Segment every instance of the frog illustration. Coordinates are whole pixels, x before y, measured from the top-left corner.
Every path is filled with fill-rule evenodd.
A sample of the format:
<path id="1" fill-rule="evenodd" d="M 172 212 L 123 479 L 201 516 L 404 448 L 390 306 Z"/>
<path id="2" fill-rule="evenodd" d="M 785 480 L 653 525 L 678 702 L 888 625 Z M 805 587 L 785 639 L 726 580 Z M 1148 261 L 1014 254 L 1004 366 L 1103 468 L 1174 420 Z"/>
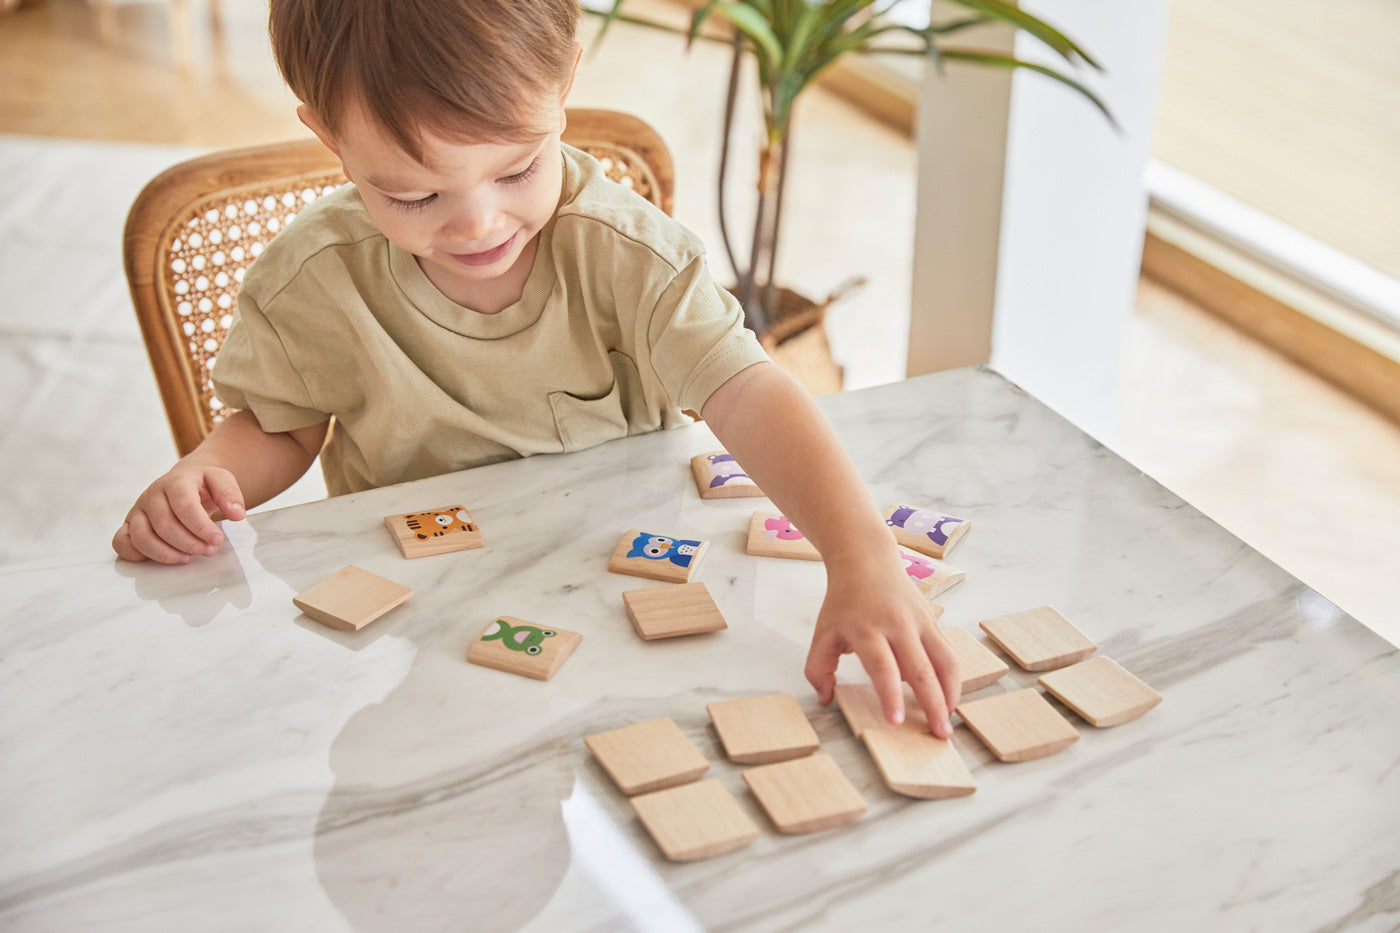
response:
<path id="1" fill-rule="evenodd" d="M 509 649 L 536 656 L 542 652 L 542 643 L 545 639 L 557 635 L 555 631 L 530 625 L 521 625 L 513 626 L 501 619 L 496 619 L 481 637 L 480 641 L 499 640 Z"/>

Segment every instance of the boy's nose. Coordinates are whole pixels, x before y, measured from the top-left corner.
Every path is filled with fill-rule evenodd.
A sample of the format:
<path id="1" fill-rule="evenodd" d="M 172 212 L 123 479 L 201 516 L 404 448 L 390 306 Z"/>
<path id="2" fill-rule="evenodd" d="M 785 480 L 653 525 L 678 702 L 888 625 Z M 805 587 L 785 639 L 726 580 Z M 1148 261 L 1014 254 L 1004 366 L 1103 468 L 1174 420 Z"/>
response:
<path id="1" fill-rule="evenodd" d="M 447 221 L 442 230 L 443 237 L 451 243 L 458 244 L 469 247 L 488 248 L 498 245 L 488 241 L 502 226 L 499 213 L 493 210 L 475 210 L 455 214 Z"/>

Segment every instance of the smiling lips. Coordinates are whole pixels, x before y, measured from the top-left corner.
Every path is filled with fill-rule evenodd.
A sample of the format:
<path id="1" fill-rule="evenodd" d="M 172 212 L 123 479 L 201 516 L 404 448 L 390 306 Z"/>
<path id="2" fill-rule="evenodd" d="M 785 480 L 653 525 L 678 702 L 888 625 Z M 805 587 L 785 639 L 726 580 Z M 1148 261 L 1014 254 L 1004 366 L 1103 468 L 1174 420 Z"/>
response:
<path id="1" fill-rule="evenodd" d="M 466 265 L 477 266 L 489 265 L 502 259 L 510 250 L 518 234 L 518 232 L 500 245 L 484 252 L 465 254 L 449 254 L 456 260 Z"/>

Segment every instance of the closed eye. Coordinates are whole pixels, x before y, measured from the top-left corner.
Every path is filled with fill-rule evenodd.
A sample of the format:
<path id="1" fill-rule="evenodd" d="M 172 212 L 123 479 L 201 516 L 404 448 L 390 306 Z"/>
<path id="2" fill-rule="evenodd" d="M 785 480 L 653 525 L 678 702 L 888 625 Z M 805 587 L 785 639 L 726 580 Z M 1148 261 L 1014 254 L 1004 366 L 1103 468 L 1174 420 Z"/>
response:
<path id="1" fill-rule="evenodd" d="M 423 209 L 436 200 L 438 194 L 431 194 L 426 197 L 414 200 L 403 200 L 387 196 L 384 197 L 393 205 L 398 208 L 405 211 L 415 211 Z"/>
<path id="2" fill-rule="evenodd" d="M 528 181 L 536 174 L 541 159 L 537 156 L 525 169 L 520 172 L 510 175 L 500 179 L 500 183 L 509 185 L 522 184 Z"/>

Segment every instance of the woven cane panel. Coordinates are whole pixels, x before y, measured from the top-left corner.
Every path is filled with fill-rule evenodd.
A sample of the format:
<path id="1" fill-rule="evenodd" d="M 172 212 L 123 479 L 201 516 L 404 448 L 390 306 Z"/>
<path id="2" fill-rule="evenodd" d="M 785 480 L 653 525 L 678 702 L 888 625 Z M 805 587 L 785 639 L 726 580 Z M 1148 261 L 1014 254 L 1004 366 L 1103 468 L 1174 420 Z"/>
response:
<path id="1" fill-rule="evenodd" d="M 247 269 L 276 234 L 286 227 L 304 207 L 346 182 L 342 175 L 331 175 L 222 192 L 192 204 L 168 229 L 174 234 L 160 259 L 161 280 L 157 289 L 166 305 L 166 317 L 185 351 L 206 432 L 228 414 L 213 394 L 210 375 L 232 319 L 239 287 Z"/>
<path id="2" fill-rule="evenodd" d="M 579 148 L 598 159 L 607 177 L 611 180 L 631 189 L 654 204 L 659 202 L 653 175 L 647 164 L 635 153 L 623 147 L 607 144 L 582 143 Z"/>

